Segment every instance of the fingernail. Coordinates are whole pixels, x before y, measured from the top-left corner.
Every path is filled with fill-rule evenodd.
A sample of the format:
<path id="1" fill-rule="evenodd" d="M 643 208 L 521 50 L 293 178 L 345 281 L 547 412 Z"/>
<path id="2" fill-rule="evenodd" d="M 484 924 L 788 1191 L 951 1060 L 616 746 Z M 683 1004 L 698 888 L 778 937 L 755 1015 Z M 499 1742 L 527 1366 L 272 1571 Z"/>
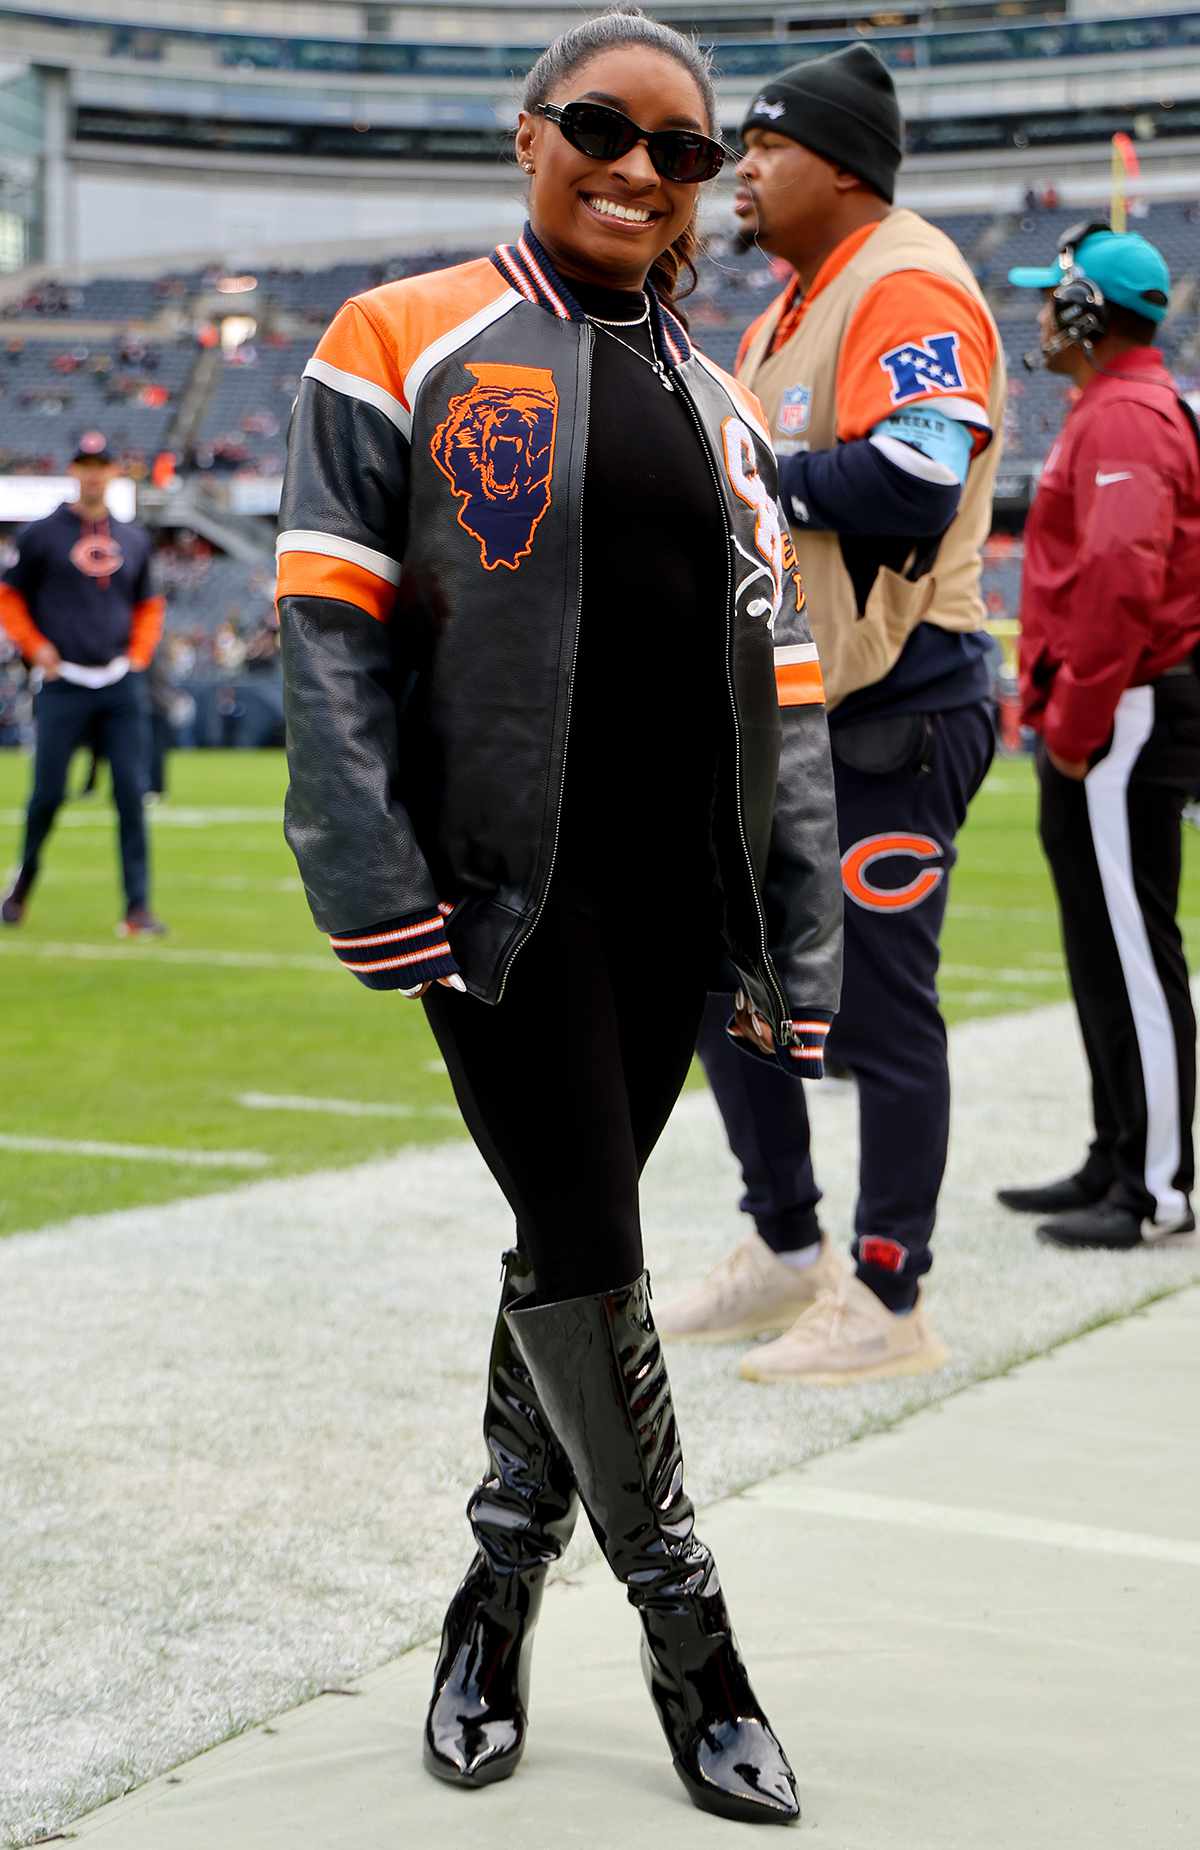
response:
<path id="1" fill-rule="evenodd" d="M 448 986 L 457 991 L 462 993 L 466 993 L 466 986 L 461 976 L 457 974 L 453 974 L 447 980 Z"/>
<path id="2" fill-rule="evenodd" d="M 744 992 L 740 989 L 736 992 L 735 999 L 735 1008 L 740 1011 L 745 1009 L 746 1005 L 746 998 Z"/>

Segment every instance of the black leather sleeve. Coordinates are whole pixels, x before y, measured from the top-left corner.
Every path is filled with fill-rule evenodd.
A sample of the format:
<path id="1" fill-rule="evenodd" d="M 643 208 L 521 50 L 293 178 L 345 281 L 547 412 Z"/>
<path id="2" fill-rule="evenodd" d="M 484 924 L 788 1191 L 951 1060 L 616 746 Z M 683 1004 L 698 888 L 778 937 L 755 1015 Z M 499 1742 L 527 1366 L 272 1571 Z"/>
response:
<path id="1" fill-rule="evenodd" d="M 326 932 L 362 931 L 389 919 L 434 911 L 439 899 L 399 793 L 399 698 L 406 672 L 389 619 L 406 541 L 409 446 L 404 432 L 379 406 L 313 377 L 304 377 L 292 416 L 280 519 L 280 622 L 289 781 L 285 810 L 285 835 L 296 857 L 315 921 Z M 360 349 L 371 336 L 369 324 L 359 331 Z"/>
<path id="2" fill-rule="evenodd" d="M 836 1013 L 841 993 L 843 900 L 835 799 L 826 710 L 821 701 L 783 707 L 778 785 L 764 893 L 771 955 L 795 1017 Z M 785 588 L 784 607 L 774 626 L 776 648 L 812 644 L 811 631 L 804 611 L 787 610 L 796 600 Z"/>

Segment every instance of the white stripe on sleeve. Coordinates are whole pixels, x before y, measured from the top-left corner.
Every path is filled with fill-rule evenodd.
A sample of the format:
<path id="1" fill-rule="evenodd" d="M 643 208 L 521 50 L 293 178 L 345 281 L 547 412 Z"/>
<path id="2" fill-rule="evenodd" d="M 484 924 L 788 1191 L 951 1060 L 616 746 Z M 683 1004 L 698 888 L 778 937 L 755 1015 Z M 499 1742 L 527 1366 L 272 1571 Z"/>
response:
<path id="1" fill-rule="evenodd" d="M 288 552 L 305 552 L 342 559 L 355 564 L 393 585 L 399 585 L 402 573 L 402 566 L 387 555 L 350 540 L 315 530 L 287 530 L 279 535 L 276 544 L 276 558 Z"/>
<path id="2" fill-rule="evenodd" d="M 396 398 L 374 382 L 334 366 L 317 358 L 311 358 L 305 366 L 303 376 L 313 378 L 333 390 L 371 405 L 380 411 L 407 438 L 411 438 L 412 426 L 412 413 Z"/>

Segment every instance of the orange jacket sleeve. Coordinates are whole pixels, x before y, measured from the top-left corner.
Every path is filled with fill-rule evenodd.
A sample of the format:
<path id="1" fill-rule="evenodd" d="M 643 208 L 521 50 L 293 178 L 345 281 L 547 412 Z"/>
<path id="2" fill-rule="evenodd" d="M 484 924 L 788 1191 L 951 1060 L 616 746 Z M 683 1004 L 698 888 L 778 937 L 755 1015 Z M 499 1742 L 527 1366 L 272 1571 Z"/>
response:
<path id="1" fill-rule="evenodd" d="M 920 403 L 933 404 L 973 429 L 976 453 L 990 441 L 989 394 L 997 344 L 989 316 L 973 296 L 953 282 L 925 271 L 904 271 L 884 278 L 865 293 L 848 324 L 839 355 L 837 383 L 838 439 L 848 442 L 868 435 L 895 411 Z"/>
<path id="2" fill-rule="evenodd" d="M 131 666 L 136 670 L 144 670 L 153 658 L 162 634 L 165 611 L 165 598 L 156 595 L 144 599 L 134 605 L 131 615 L 131 632 L 128 653 Z"/>
<path id="3" fill-rule="evenodd" d="M 10 639 L 27 660 L 32 660 L 38 650 L 46 645 L 47 639 L 37 627 L 22 595 L 10 585 L 0 583 L 0 622 Z"/>

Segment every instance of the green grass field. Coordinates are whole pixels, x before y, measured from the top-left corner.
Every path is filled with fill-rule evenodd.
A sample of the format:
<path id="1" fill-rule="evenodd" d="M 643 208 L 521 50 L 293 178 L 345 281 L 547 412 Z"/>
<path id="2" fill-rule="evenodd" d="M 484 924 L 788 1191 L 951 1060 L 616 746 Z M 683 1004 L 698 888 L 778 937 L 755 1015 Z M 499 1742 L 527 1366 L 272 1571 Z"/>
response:
<path id="1" fill-rule="evenodd" d="M 285 770 L 280 754 L 209 753 L 177 754 L 171 765 L 171 799 L 153 818 L 154 900 L 171 929 L 166 942 L 124 944 L 113 933 L 120 910 L 112 816 L 106 797 L 64 810 L 25 926 L 0 934 L 0 1005 L 6 1086 L 0 1150 L 0 1234 L 89 1213 L 211 1191 L 248 1179 L 365 1161 L 409 1144 L 461 1135 L 449 1089 L 419 1008 L 398 997 L 371 994 L 342 972 L 311 924 L 279 822 Z M 944 943 L 943 997 L 949 1021 L 1034 1006 L 1065 995 L 1052 899 L 1034 833 L 1032 776 L 1026 761 L 999 763 L 978 799 L 962 840 Z M 0 825 L 15 852 L 29 769 L 24 757 L 1 753 Z M 377 1117 L 248 1107 L 243 1095 L 357 1102 L 394 1108 Z M 12 1148 L 13 1139 L 151 1146 L 149 1158 Z M 1193 946 L 1200 929 L 1200 863 L 1190 852 L 1184 907 Z M 197 1153 L 216 1153 L 209 1167 L 178 1160 Z"/>

